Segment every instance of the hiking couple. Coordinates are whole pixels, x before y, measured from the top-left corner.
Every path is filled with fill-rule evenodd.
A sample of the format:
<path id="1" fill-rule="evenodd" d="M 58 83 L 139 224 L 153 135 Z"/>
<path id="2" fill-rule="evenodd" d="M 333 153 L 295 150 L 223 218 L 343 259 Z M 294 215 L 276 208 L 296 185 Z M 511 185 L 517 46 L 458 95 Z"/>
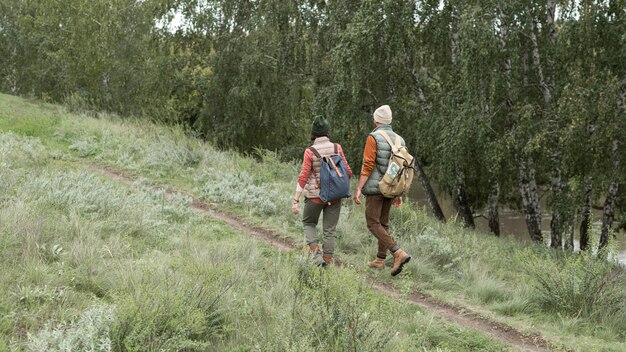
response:
<path id="1" fill-rule="evenodd" d="M 365 194 L 365 216 L 368 229 L 378 239 L 378 249 L 375 259 L 366 264 L 370 267 L 381 270 L 385 269 L 385 259 L 389 250 L 393 255 L 394 259 L 391 271 L 392 276 L 399 274 L 411 258 L 406 252 L 401 249 L 388 231 L 390 209 L 392 205 L 399 207 L 402 203 L 402 195 L 391 199 L 383 196 L 378 183 L 385 174 L 393 147 L 387 140 L 399 140 L 403 147 L 406 142 L 391 129 L 392 113 L 389 105 L 384 105 L 376 109 L 372 117 L 375 128 L 367 137 L 363 155 L 363 161 L 359 179 L 354 195 L 355 204 L 361 205 L 361 196 Z M 324 267 L 332 263 L 335 246 L 336 228 L 340 216 L 341 206 L 341 199 L 325 202 L 320 199 L 320 157 L 336 154 L 341 155 L 349 176 L 353 176 L 341 146 L 330 141 L 330 124 L 324 117 L 316 117 L 313 122 L 310 137 L 313 142 L 312 146 L 305 150 L 301 171 L 298 178 L 292 208 L 293 214 L 298 214 L 300 195 L 304 193 L 304 207 L 302 218 L 306 242 L 313 264 Z M 317 223 L 323 211 L 323 245 L 320 251 L 316 230 Z"/>

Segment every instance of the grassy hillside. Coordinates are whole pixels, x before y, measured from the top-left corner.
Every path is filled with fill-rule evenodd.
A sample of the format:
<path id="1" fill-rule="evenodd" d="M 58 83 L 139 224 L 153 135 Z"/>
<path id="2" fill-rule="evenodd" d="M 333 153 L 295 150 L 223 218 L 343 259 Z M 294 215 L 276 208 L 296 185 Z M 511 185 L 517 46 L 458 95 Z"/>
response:
<path id="1" fill-rule="evenodd" d="M 526 247 L 512 240 L 461 229 L 455 223 L 440 225 L 410 203 L 392 213 L 392 232 L 414 258 L 398 278 L 366 269 L 365 262 L 375 254 L 375 243 L 365 226 L 362 206 L 345 203 L 338 231 L 338 256 L 346 265 L 321 272 L 304 264 L 298 249 L 284 254 L 258 241 L 252 240 L 227 225 L 190 210 L 190 198 L 180 193 L 170 199 L 152 185 L 174 186 L 297 243 L 303 243 L 301 222 L 288 209 L 300 165 L 281 163 L 270 152 L 260 151 L 251 158 L 216 150 L 180 130 L 101 114 L 73 114 L 58 106 L 44 105 L 0 94 L 0 272 L 0 350 L 165 350 L 347 350 L 505 350 L 504 346 L 479 333 L 442 321 L 403 300 L 391 299 L 371 289 L 372 280 L 392 283 L 407 294 L 416 290 L 429 293 L 444 302 L 462 306 L 526 332 L 544 335 L 557 349 L 618 351 L 626 349 L 626 284 L 623 270 L 591 256 L 556 254 L 548 248 Z M 95 172 L 92 165 L 106 166 L 137 176 L 138 181 L 130 186 Z"/>

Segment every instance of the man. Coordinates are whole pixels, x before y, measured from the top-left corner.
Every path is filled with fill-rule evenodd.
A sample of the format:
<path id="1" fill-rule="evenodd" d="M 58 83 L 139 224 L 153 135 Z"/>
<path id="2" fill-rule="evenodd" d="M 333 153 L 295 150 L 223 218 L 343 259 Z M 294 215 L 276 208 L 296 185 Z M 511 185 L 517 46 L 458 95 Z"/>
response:
<path id="1" fill-rule="evenodd" d="M 382 135 L 380 131 L 385 131 L 391 140 L 395 140 L 396 134 L 391 128 L 392 114 L 389 105 L 383 105 L 376 110 L 373 115 L 373 121 L 376 127 L 368 136 L 364 150 L 362 167 L 354 198 L 356 204 L 361 204 L 361 194 L 366 195 L 365 215 L 368 229 L 378 239 L 378 251 L 375 259 L 367 263 L 369 267 L 381 270 L 385 269 L 385 260 L 388 250 L 393 254 L 394 260 L 390 275 L 397 276 L 402 270 L 404 265 L 410 261 L 411 257 L 401 249 L 388 231 L 389 217 L 391 206 L 398 207 L 402 204 L 402 197 L 390 198 L 383 196 L 379 188 L 378 184 L 386 171 L 392 148 Z M 401 145 L 406 145 L 401 137 Z"/>

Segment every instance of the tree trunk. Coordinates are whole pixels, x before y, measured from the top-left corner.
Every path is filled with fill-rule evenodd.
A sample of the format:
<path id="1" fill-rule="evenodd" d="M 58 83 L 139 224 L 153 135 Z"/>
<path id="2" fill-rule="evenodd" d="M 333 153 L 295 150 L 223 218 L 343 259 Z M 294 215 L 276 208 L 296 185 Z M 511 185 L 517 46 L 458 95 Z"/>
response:
<path id="1" fill-rule="evenodd" d="M 564 216 L 563 208 L 566 202 L 560 166 L 562 157 L 558 134 L 552 139 L 551 159 L 554 166 L 551 179 L 553 201 L 551 205 L 552 209 L 552 217 L 550 225 L 551 229 L 551 241 L 550 246 L 553 248 L 561 248 L 564 228 Z M 537 73 L 549 120 L 554 120 L 555 117 L 552 111 L 552 100 L 553 94 L 551 86 L 551 80 L 544 75 L 544 71 L 541 65 L 541 60 L 535 31 L 538 23 L 534 22 L 530 34 L 532 49 L 533 65 Z M 554 22 L 554 13 L 556 5 L 554 1 L 548 1 L 547 12 L 547 21 L 550 43 L 553 47 L 556 44 Z M 550 58 L 547 62 L 550 63 Z"/>
<path id="2" fill-rule="evenodd" d="M 531 156 L 526 157 L 522 155 L 519 149 L 519 142 L 516 142 L 516 159 L 518 167 L 518 186 L 522 201 L 522 209 L 530 238 L 535 242 L 542 243 L 543 239 L 541 231 L 541 216 L 539 203 L 539 199 L 537 191 L 534 166 L 533 160 Z M 525 51 L 522 56 L 522 81 L 524 89 L 528 88 L 529 56 Z"/>
<path id="3" fill-rule="evenodd" d="M 548 33 L 548 38 L 550 46 L 549 48 L 552 53 L 556 50 L 557 39 L 556 34 L 555 16 L 556 12 L 556 0 L 548 0 L 546 6 L 546 25 Z M 546 77 L 548 88 L 554 93 L 555 84 L 554 79 L 554 56 L 555 55 L 551 54 L 547 56 L 548 75 Z"/>
<path id="4" fill-rule="evenodd" d="M 500 186 L 497 180 L 492 180 L 491 185 L 491 189 L 488 200 L 488 222 L 490 231 L 496 235 L 496 236 L 500 236 L 499 211 L 499 202 Z"/>
<path id="5" fill-rule="evenodd" d="M 421 185 L 426 195 L 428 203 L 435 217 L 442 222 L 446 223 L 446 219 L 440 206 L 435 193 L 426 174 L 424 172 L 420 162 L 416 158 L 415 166 L 416 172 Z"/>
<path id="6" fill-rule="evenodd" d="M 513 107 L 512 94 L 512 81 L 511 77 L 512 65 L 511 60 L 509 55 L 506 55 L 504 61 L 504 72 L 506 87 L 506 106 L 510 113 Z M 499 8 L 500 18 L 500 30 L 501 34 L 499 37 L 502 52 L 506 51 L 507 47 L 507 41 L 509 34 L 508 20 L 505 14 Z"/>
<path id="7" fill-rule="evenodd" d="M 537 72 L 538 77 L 545 104 L 548 105 L 552 102 L 552 94 L 544 75 L 543 69 L 541 65 L 541 60 L 539 51 L 537 38 L 535 32 L 537 28 L 537 24 L 535 21 L 530 31 L 530 35 L 532 46 L 532 53 L 533 65 Z"/>
<path id="8" fill-rule="evenodd" d="M 497 236 L 500 236 L 499 211 L 499 204 L 500 186 L 497 177 L 497 172 L 491 171 L 492 175 L 490 178 L 490 190 L 488 198 L 488 223 L 490 231 Z M 487 87 L 485 82 L 483 82 L 483 97 L 484 95 L 483 113 L 487 119 L 490 114 L 490 106 L 488 102 L 488 98 Z"/>
<path id="9" fill-rule="evenodd" d="M 608 245 L 608 236 L 614 220 L 615 204 L 619 185 L 616 180 L 617 176 L 615 174 L 613 181 L 610 183 L 604 206 L 603 213 L 602 227 L 601 231 L 599 247 L 601 249 Z M 619 170 L 619 157 L 616 156 L 618 147 L 618 141 L 614 139 L 612 148 L 613 156 L 613 168 L 614 172 Z"/>
<path id="10" fill-rule="evenodd" d="M 564 243 L 564 250 L 567 251 L 574 251 L 574 247 L 575 227 L 575 215 L 571 217 L 570 216 L 567 226 L 566 237 Z"/>
<path id="11" fill-rule="evenodd" d="M 519 170 L 519 187 L 522 200 L 523 210 L 530 238 L 535 242 L 542 243 L 543 239 L 541 231 L 541 216 L 535 176 L 535 171 L 532 158 L 529 157 L 527 160 L 518 160 Z"/>
<path id="12" fill-rule="evenodd" d="M 580 250 L 587 250 L 589 246 L 589 230 L 591 222 L 592 195 L 593 189 L 592 178 L 589 174 L 584 176 L 583 181 L 583 186 L 584 192 L 583 199 L 582 218 L 579 231 L 580 233 Z M 594 155 L 594 149 L 592 145 L 591 140 L 595 131 L 595 118 L 593 117 L 588 121 L 587 128 L 587 137 L 588 139 L 586 147 L 587 155 L 592 156 Z"/>
<path id="13" fill-rule="evenodd" d="M 560 168 L 557 166 L 554 171 L 552 179 L 553 204 L 552 205 L 552 217 L 550 222 L 551 234 L 551 241 L 550 246 L 553 248 L 562 248 L 562 240 L 564 229 L 564 213 L 561 209 L 565 201 L 563 198 L 563 187 L 560 172 Z M 553 157 L 553 163 L 555 159 L 560 160 L 560 158 Z"/>
<path id="14" fill-rule="evenodd" d="M 591 207 L 592 185 L 591 178 L 588 174 L 584 179 L 583 183 L 584 191 L 584 199 L 582 211 L 582 218 L 579 231 L 580 233 L 580 250 L 587 250 L 589 247 L 589 228 L 591 220 Z"/>
<path id="15" fill-rule="evenodd" d="M 455 188 L 453 196 L 453 202 L 457 211 L 464 221 L 464 226 L 468 228 L 475 228 L 474 218 L 467 195 L 463 169 L 455 160 L 454 174 L 455 172 Z M 460 26 L 460 18 L 454 9 L 451 14 L 452 20 L 452 28 L 450 35 L 451 52 L 450 53 L 452 74 L 451 74 L 453 83 L 457 82 L 458 75 L 457 71 L 459 30 Z M 460 106 L 460 98 L 456 88 L 453 92 L 455 105 L 455 109 Z"/>
<path id="16" fill-rule="evenodd" d="M 415 168 L 418 178 L 427 198 L 428 203 L 434 216 L 441 222 L 446 222 L 445 216 L 441 208 L 436 195 L 426 174 L 418 158 L 415 158 Z M 414 65 L 408 54 L 405 53 L 405 63 L 407 68 L 410 72 L 417 94 L 418 100 L 426 116 L 430 117 L 430 108 L 423 92 L 419 78 Z"/>
<path id="17" fill-rule="evenodd" d="M 612 141 L 612 158 L 613 162 L 612 173 L 612 180 L 609 187 L 604 206 L 603 215 L 602 226 L 599 245 L 600 249 L 605 248 L 608 244 L 609 231 L 611 230 L 614 219 L 615 205 L 619 187 L 620 169 L 619 140 L 620 139 L 616 138 Z M 626 98 L 626 78 L 625 76 L 621 83 L 617 101 L 617 114 L 616 119 L 620 119 L 624 109 L 624 105 Z M 619 131 L 619 128 L 616 122 L 615 131 Z"/>
<path id="18" fill-rule="evenodd" d="M 463 179 L 463 175 L 462 171 L 458 170 L 455 172 L 456 178 L 456 182 L 454 198 L 453 202 L 456 209 L 464 222 L 464 227 L 469 228 L 475 228 L 475 225 L 473 213 L 471 209 L 465 188 L 465 184 Z"/>

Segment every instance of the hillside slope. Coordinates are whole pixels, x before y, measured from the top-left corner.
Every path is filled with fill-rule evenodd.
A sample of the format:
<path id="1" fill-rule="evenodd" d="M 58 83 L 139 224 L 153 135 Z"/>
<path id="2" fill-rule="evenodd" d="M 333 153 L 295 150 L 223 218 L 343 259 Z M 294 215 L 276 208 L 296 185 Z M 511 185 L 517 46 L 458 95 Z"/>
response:
<path id="1" fill-rule="evenodd" d="M 526 248 L 516 242 L 437 223 L 410 204 L 393 213 L 392 231 L 416 258 L 398 278 L 392 280 L 387 273 L 371 273 L 363 265 L 376 247 L 363 222 L 363 208 L 350 203 L 343 206 L 338 243 L 343 267 L 320 272 L 302 263 L 300 250 L 281 253 L 224 223 L 191 210 L 192 196 L 212 204 L 249 225 L 266 229 L 292 243 L 302 243 L 300 221 L 289 212 L 289 203 L 299 165 L 280 163 L 271 153 L 261 151 L 254 159 L 216 150 L 187 135 L 184 131 L 100 114 L 70 114 L 61 107 L 28 102 L 19 98 L 0 94 L 0 194 L 1 268 L 6 278 L 0 285 L 0 349 L 43 349 L 64 344 L 110 346 L 115 350 L 189 349 L 292 350 L 346 349 L 371 350 L 500 350 L 511 348 L 477 332 L 442 321 L 406 300 L 390 298 L 371 289 L 373 281 L 391 285 L 407 296 L 418 291 L 531 335 L 543 335 L 554 349 L 589 350 L 623 350 L 626 327 L 623 271 L 586 256 L 554 256 L 548 248 Z M 133 177 L 129 184 L 96 173 L 93 165 L 119 170 Z M 587 284 L 581 288 L 569 288 L 558 280 Z M 182 191 L 166 198 L 168 185 Z M 590 305 L 584 305 L 589 293 L 597 295 Z M 555 277 L 542 288 L 542 279 Z"/>

